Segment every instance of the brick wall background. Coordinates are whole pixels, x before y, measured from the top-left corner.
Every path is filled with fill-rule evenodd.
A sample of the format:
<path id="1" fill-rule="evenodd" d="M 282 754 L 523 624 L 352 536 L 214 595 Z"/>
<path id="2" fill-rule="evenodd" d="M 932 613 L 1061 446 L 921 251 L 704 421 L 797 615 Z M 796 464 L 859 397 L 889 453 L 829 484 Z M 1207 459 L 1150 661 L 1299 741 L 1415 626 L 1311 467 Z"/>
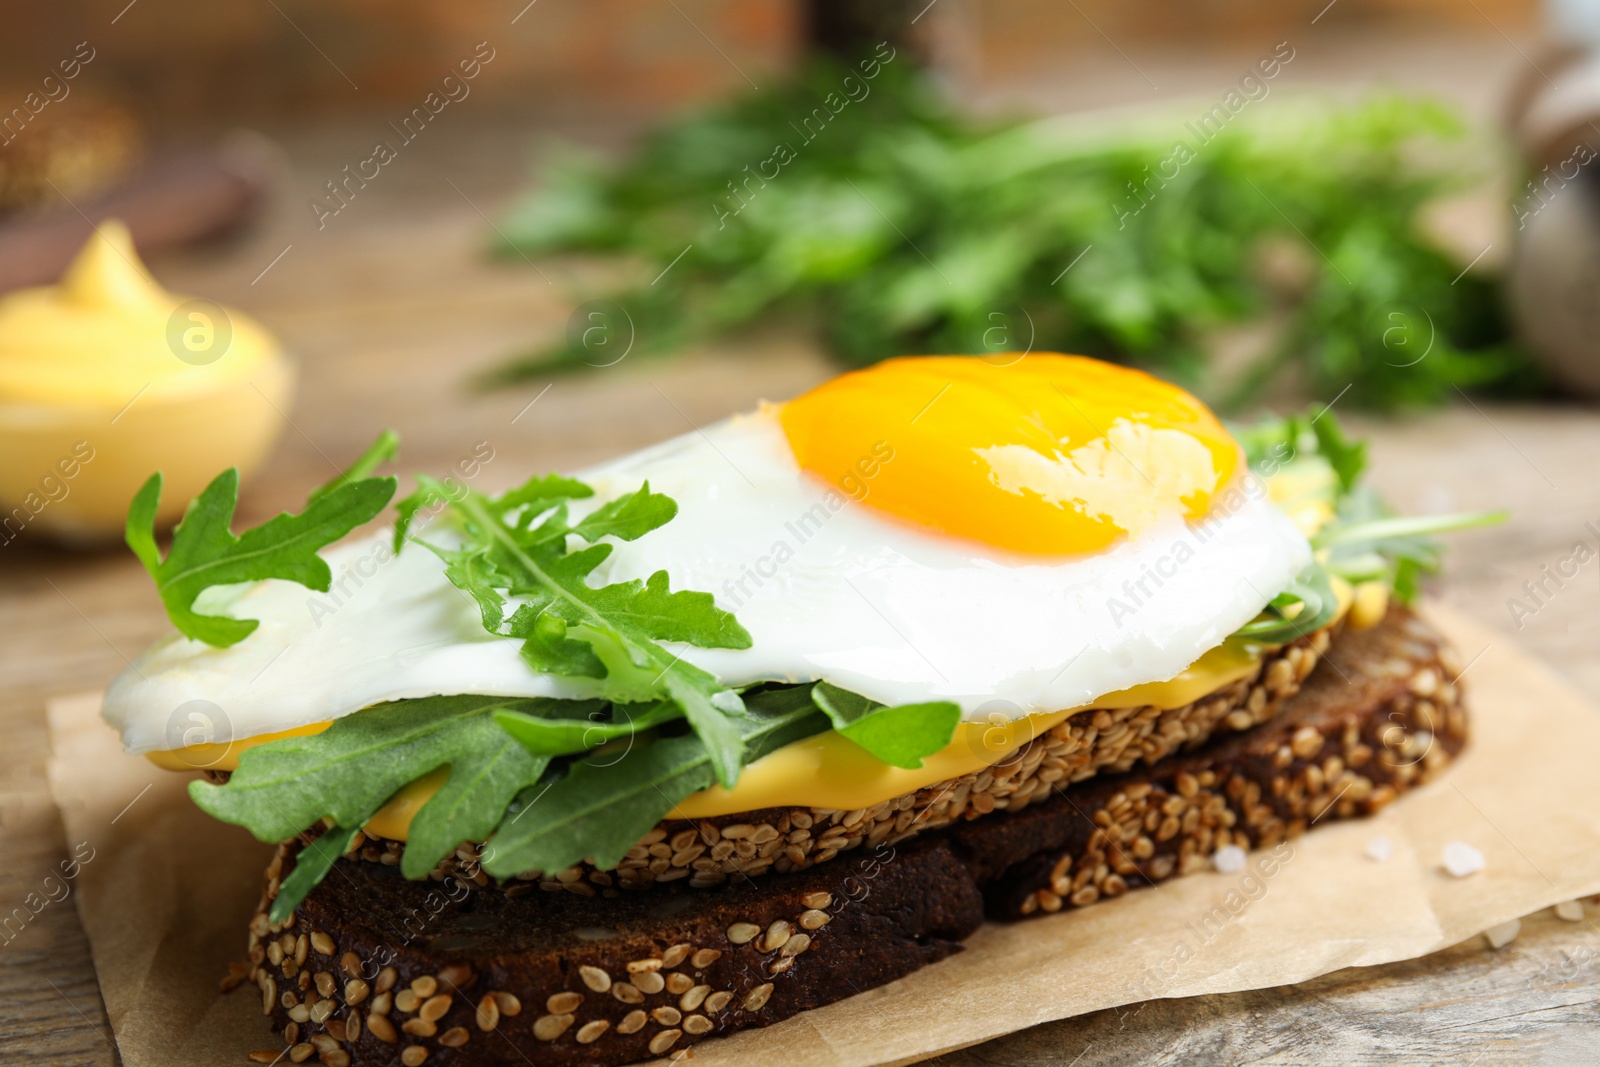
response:
<path id="1" fill-rule="evenodd" d="M 433 0 L 132 0 L 0 0 L 0 94 L 23 94 L 84 39 L 98 52 L 82 84 L 130 103 L 153 128 L 377 110 L 414 103 L 481 40 L 497 48 L 491 76 L 482 77 L 473 90 L 508 106 L 655 110 L 727 90 L 792 62 L 797 50 L 797 9 L 792 0 L 533 0 Z M 980 79 L 1103 56 L 1108 41 L 1196 50 L 1265 39 L 1306 27 L 1326 0 L 945 0 L 938 0 L 927 16 L 940 33 L 958 38 L 964 64 Z M 1536 20 L 1536 0 L 1340 0 L 1324 18 L 1345 28 L 1397 19 L 1432 21 L 1454 32 L 1525 35 Z"/>

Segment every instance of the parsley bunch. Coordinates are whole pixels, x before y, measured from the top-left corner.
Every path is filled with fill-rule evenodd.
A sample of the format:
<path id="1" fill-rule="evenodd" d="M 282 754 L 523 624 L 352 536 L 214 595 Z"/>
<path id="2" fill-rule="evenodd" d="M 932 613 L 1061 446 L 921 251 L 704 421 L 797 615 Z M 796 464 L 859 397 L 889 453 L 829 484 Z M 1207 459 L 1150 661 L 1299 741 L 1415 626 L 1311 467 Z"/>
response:
<path id="1" fill-rule="evenodd" d="M 1466 126 L 1443 106 L 1384 96 L 1356 105 L 1288 99 L 1260 101 L 1199 144 L 1180 110 L 1099 122 L 1001 121 L 963 116 L 902 64 L 892 63 L 821 130 L 799 124 L 839 85 L 843 72 L 827 67 L 670 122 L 617 162 L 570 151 L 556 157 L 496 229 L 508 257 L 593 252 L 639 264 L 638 284 L 581 296 L 604 297 L 628 316 L 599 314 L 565 340 L 538 345 L 504 365 L 490 381 L 513 381 L 612 361 L 593 346 L 626 332 L 635 354 L 663 353 L 781 317 L 813 325 L 839 361 L 853 366 L 915 352 L 1069 351 L 1135 364 L 1194 389 L 1213 404 L 1237 408 L 1285 376 L 1326 397 L 1349 387 L 1349 401 L 1379 410 L 1440 403 L 1461 387 L 1525 392 L 1537 384 L 1532 362 L 1511 342 L 1492 276 L 1461 269 L 1417 224 L 1422 207 L 1479 179 L 1457 150 Z M 1211 358 L 1218 327 L 1265 315 L 1282 326 L 1246 370 L 1226 380 Z M 1174 164 L 1176 141 L 1187 143 L 1191 158 Z"/>

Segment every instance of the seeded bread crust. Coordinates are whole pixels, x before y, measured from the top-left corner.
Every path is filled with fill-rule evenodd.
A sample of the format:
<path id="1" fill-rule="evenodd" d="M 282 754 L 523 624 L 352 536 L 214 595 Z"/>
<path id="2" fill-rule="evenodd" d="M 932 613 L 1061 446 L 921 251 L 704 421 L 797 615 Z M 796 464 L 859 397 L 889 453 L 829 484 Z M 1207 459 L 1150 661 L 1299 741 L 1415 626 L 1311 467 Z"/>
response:
<path id="1" fill-rule="evenodd" d="M 551 874 L 530 871 L 504 888 L 514 895 L 538 888 L 589 896 L 683 880 L 695 888 L 709 888 L 734 880 L 805 869 L 866 845 L 870 848 L 997 812 L 1020 812 L 1063 786 L 1148 765 L 1201 744 L 1217 734 L 1239 732 L 1268 721 L 1298 691 L 1328 648 L 1336 628 L 1330 625 L 1267 653 L 1252 672 L 1182 707 L 1165 710 L 1153 706 L 1082 710 L 988 768 L 896 797 L 869 808 L 846 811 L 813 807 L 771 808 L 691 821 L 667 820 L 644 836 L 616 867 L 603 869 L 584 864 Z M 434 870 L 432 878 L 463 877 L 482 887 L 494 884 L 479 870 L 477 845 L 465 843 Z M 352 846 L 351 857 L 377 863 L 398 864 L 404 843 L 374 837 Z"/>
<path id="2" fill-rule="evenodd" d="M 458 876 L 434 883 L 405 881 L 394 866 L 344 859 L 283 926 L 270 926 L 266 911 L 301 844 L 284 845 L 267 873 L 267 889 L 251 925 L 249 974 L 286 1045 L 259 1055 L 356 1067 L 555 1064 L 607 1067 L 684 1050 L 705 1037 L 770 1023 L 888 982 L 955 952 L 984 917 L 1012 920 L 1117 896 L 1129 889 L 1200 869 L 1222 845 L 1262 846 L 1296 836 L 1320 822 L 1369 814 L 1445 768 L 1465 743 L 1467 723 L 1454 682 L 1460 668 L 1438 635 L 1404 609 L 1393 609 L 1378 627 L 1342 634 L 1305 688 L 1268 723 L 1155 765 L 1063 790 L 1022 810 L 964 823 L 783 875 L 695 891 L 685 881 L 614 896 L 482 893 Z"/>

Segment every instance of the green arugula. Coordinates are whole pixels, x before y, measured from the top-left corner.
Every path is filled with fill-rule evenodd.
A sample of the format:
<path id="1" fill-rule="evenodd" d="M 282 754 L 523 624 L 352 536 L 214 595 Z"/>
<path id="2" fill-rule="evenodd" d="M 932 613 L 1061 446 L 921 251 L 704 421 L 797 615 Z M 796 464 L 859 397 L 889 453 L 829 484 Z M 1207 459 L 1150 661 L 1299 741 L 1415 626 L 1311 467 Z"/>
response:
<path id="1" fill-rule="evenodd" d="M 285 739 L 247 749 L 226 785 L 190 782 L 189 793 L 198 807 L 220 820 L 243 826 L 262 841 L 283 842 L 327 817 L 339 827 L 361 827 L 400 789 L 442 767 L 451 768 L 446 783 L 418 812 L 411 825 L 402 868 L 407 877 L 421 878 L 463 841 L 481 841 L 493 831 L 514 795 L 540 777 L 551 758 L 531 753 L 496 724 L 493 713 L 502 710 L 556 717 L 580 717 L 598 707 L 595 702 L 477 696 L 438 696 L 378 705 L 338 719 L 323 733 Z"/>
<path id="2" fill-rule="evenodd" d="M 534 755 L 563 756 L 585 752 L 621 738 L 631 737 L 683 717 L 682 708 L 670 701 L 661 701 L 651 705 L 609 705 L 589 713 L 585 717 L 547 718 L 503 708 L 493 713 L 496 723 Z"/>
<path id="3" fill-rule="evenodd" d="M 335 862 L 348 850 L 360 827 L 344 828 L 335 827 L 330 829 L 297 854 L 294 868 L 281 884 L 269 912 L 269 920 L 275 924 L 284 922 L 294 910 L 331 871 Z"/>
<path id="4" fill-rule="evenodd" d="M 740 697 L 709 674 L 663 648 L 658 641 L 675 641 L 708 648 L 749 648 L 751 637 L 730 613 L 717 608 L 710 593 L 670 590 L 667 572 L 658 570 L 648 578 L 594 587 L 587 578 L 614 550 L 604 536 L 632 542 L 669 521 L 676 515 L 676 503 L 644 486 L 600 507 L 575 525 L 568 520 L 569 501 L 593 495 L 590 488 L 569 478 L 541 477 L 495 497 L 465 487 L 452 493 L 435 480 L 419 477 L 419 490 L 401 503 L 396 539 L 407 538 L 411 520 L 421 509 L 442 501 L 447 525 L 460 544 L 420 541 L 444 561 L 447 579 L 474 598 L 489 632 L 522 640 L 521 654 L 532 669 L 544 673 L 597 679 L 600 694 L 615 702 L 673 701 L 706 745 L 719 782 L 731 787 L 739 775 L 743 743 L 736 721 L 744 712 Z M 576 550 L 568 547 L 573 537 L 588 544 Z"/>
<path id="5" fill-rule="evenodd" d="M 887 706 L 822 681 L 813 688 L 812 699 L 828 716 L 835 730 L 885 763 L 907 769 L 921 768 L 924 758 L 946 747 L 950 742 L 961 719 L 961 708 L 953 702 L 932 702 Z"/>
<path id="6" fill-rule="evenodd" d="M 1398 517 L 1359 479 L 1367 464 L 1366 443 L 1349 441 L 1332 412 L 1326 410 L 1265 420 L 1252 426 L 1231 427 L 1253 472 L 1268 477 L 1287 469 L 1326 471 L 1321 498 L 1334 512 L 1334 518 L 1310 539 L 1317 558 L 1235 636 L 1261 643 L 1284 643 L 1325 626 L 1338 612 L 1330 579 L 1333 575 L 1351 583 L 1382 580 L 1401 603 L 1413 603 L 1419 594 L 1421 578 L 1438 570 L 1442 547 L 1428 536 L 1500 523 L 1509 516 L 1505 511 L 1463 513 L 1433 516 Z"/>
<path id="7" fill-rule="evenodd" d="M 255 631 L 259 621 L 198 612 L 194 606 L 198 597 L 209 588 L 274 578 L 292 581 L 322 593 L 331 588 L 332 572 L 317 552 L 378 515 L 396 492 L 396 479 L 364 476 L 393 453 L 395 438 L 387 432 L 352 469 L 313 493 L 305 510 L 297 514 L 284 513 L 237 537 L 230 530 L 238 499 L 239 471 L 232 467 L 216 477 L 189 505 L 173 533 L 171 547 L 163 560 L 155 538 L 155 523 L 162 487 L 161 473 L 152 474 L 133 499 L 126 522 L 125 541 L 154 579 L 170 620 L 185 636 L 219 647 L 231 646 Z"/>
<path id="8" fill-rule="evenodd" d="M 701 737 L 684 735 L 632 744 L 621 754 L 603 749 L 571 764 L 565 777 L 520 795 L 482 853 L 483 870 L 499 878 L 532 870 L 556 872 L 588 859 L 602 868 L 617 864 L 645 833 L 669 815 L 678 802 L 715 783 L 713 755 Z M 748 694 L 745 716 L 732 721 L 738 733 L 742 761 L 749 762 L 794 741 L 827 730 L 828 722 L 811 699 L 812 686 L 792 686 Z"/>

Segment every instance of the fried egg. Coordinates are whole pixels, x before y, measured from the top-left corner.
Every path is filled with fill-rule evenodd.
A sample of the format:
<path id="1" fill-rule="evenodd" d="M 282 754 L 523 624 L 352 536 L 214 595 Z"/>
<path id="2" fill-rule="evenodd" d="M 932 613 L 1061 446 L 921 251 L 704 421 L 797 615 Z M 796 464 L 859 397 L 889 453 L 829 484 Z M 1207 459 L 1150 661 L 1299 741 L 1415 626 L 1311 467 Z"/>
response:
<path id="1" fill-rule="evenodd" d="M 673 588 L 708 591 L 750 631 L 750 649 L 669 648 L 734 688 L 759 682 L 824 680 L 887 704 L 954 700 L 969 721 L 993 721 L 1087 705 L 1106 694 L 1174 677 L 1258 613 L 1312 558 L 1305 536 L 1270 500 L 1221 423 L 1191 395 L 1145 374 L 1081 357 L 1033 354 L 1006 365 L 971 357 L 900 358 L 842 376 L 782 405 L 771 404 L 577 474 L 597 491 L 574 516 L 645 484 L 677 501 L 677 517 L 637 541 L 621 543 L 590 579 L 598 585 L 667 571 Z M 437 556 L 415 544 L 394 555 L 387 532 L 327 551 L 335 582 L 327 594 L 276 579 L 209 594 L 261 627 L 234 647 L 214 648 L 173 634 L 146 651 L 112 685 L 104 710 L 131 752 L 176 749 L 192 742 L 181 709 L 200 700 L 226 723 L 205 741 L 242 739 L 328 721 L 383 701 L 440 694 L 590 696 L 593 682 L 537 674 L 520 658 L 518 642 L 487 634 L 471 598 L 449 584 Z"/>

